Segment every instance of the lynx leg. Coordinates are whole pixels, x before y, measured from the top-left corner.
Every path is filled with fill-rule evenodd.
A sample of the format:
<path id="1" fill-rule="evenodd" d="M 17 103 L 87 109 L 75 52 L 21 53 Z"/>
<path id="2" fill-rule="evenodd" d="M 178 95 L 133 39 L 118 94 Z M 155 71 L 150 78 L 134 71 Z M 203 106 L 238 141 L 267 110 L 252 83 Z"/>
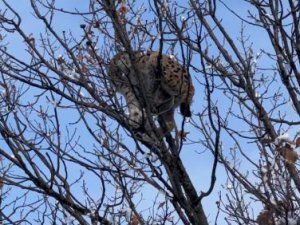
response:
<path id="1" fill-rule="evenodd" d="M 161 101 L 157 107 L 156 106 L 157 110 L 157 113 L 158 115 L 166 113 L 174 107 L 174 98 L 175 97 L 171 96 L 170 97 L 162 102 Z"/>
<path id="2" fill-rule="evenodd" d="M 140 126 L 142 122 L 143 114 L 139 103 L 133 92 L 132 94 L 132 92 L 130 88 L 126 88 L 126 90 L 124 90 L 124 96 L 126 100 L 129 112 L 129 124 L 135 128 L 141 127 Z"/>
<path id="3" fill-rule="evenodd" d="M 174 118 L 174 110 L 171 110 L 167 112 L 158 116 L 158 121 L 163 131 L 163 133 L 167 133 L 172 131 L 176 126 Z"/>

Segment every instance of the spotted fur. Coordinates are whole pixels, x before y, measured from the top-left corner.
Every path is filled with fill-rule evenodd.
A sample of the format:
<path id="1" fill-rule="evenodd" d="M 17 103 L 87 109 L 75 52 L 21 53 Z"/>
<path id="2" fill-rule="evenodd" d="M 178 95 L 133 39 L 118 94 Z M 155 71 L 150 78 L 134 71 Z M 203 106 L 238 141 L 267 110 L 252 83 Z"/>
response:
<path id="1" fill-rule="evenodd" d="M 165 124 L 165 129 L 170 132 L 175 126 L 174 115 L 174 111 L 179 105 L 182 116 L 189 117 L 191 116 L 190 107 L 194 93 L 194 87 L 191 79 L 186 69 L 173 58 L 167 55 L 161 55 L 160 62 L 158 65 L 159 52 L 149 52 L 145 53 L 141 52 L 134 52 L 133 54 L 135 61 L 135 72 L 134 70 L 129 55 L 125 52 L 121 52 L 112 59 L 109 65 L 109 75 L 111 82 L 116 89 L 116 91 L 122 94 L 125 98 L 128 106 L 129 114 L 129 123 L 135 127 L 139 127 L 143 121 L 145 113 L 143 109 L 148 106 L 153 115 L 158 115 L 159 124 Z"/>

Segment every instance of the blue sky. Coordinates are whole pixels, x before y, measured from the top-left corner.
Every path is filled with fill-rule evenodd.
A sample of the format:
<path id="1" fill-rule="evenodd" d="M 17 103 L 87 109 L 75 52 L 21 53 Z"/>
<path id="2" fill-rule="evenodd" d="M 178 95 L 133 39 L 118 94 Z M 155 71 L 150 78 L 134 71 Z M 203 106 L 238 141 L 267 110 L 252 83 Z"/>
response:
<path id="1" fill-rule="evenodd" d="M 182 158 L 196 187 L 198 187 L 198 191 L 206 191 L 210 182 L 210 172 L 212 167 L 213 157 L 211 153 L 207 151 L 200 154 L 198 153 L 204 150 L 198 145 L 186 145 L 182 152 Z M 22 27 L 26 30 L 28 34 L 32 33 L 37 40 L 40 32 L 43 33 L 44 29 L 43 25 L 35 19 L 32 16 L 28 1 L 22 0 L 13 0 L 16 9 L 22 16 Z M 225 184 L 226 175 L 220 164 L 218 167 L 217 182 L 213 193 L 203 201 L 205 211 L 212 223 L 216 213 L 216 202 L 218 199 L 218 192 L 220 191 L 224 192 L 224 189 L 221 184 Z M 80 24 L 83 23 L 82 18 L 69 15 L 58 14 L 54 22 L 56 29 L 62 33 L 63 29 L 67 32 L 71 31 L 75 34 L 83 34 L 80 28 Z M 232 21 L 238 21 L 230 14 L 229 14 L 227 9 L 220 7 L 217 12 L 223 18 L 222 22 L 231 34 L 238 40 L 240 33 L 241 23 Z M 261 31 L 253 27 L 246 26 L 246 33 L 251 35 L 251 39 L 254 43 L 253 47 L 255 52 L 262 48 L 268 49 L 269 44 L 263 40 L 266 40 Z M 24 43 L 12 33 L 7 39 L 10 43 L 9 51 L 23 58 L 29 56 L 24 51 Z M 196 90 L 196 95 L 192 109 L 194 113 L 198 112 L 203 106 L 203 89 L 195 80 Z M 87 6 L 80 1 L 67 0 L 59 2 L 60 6 L 58 7 L 73 9 L 74 7 L 81 8 Z M 245 15 L 247 9 L 243 1 L 235 1 L 235 4 L 230 5 L 231 9 L 238 11 L 241 15 Z M 61 114 L 65 124 L 75 120 L 78 116 L 67 113 L 61 110 L 60 113 Z M 201 139 L 191 125 L 187 123 L 186 128 L 190 133 L 189 138 L 196 141 Z M 92 149 L 93 145 L 90 140 L 81 138 L 81 144 Z M 231 143 L 226 140 L 222 140 L 225 152 L 229 152 Z M 214 97 L 219 98 L 220 108 L 226 110 L 226 106 L 222 100 L 221 94 Z M 98 186 L 94 185 L 93 181 L 88 179 L 87 182 L 90 182 L 91 190 L 95 189 L 95 194 L 96 196 Z M 77 135 L 84 136 L 86 131 L 85 129 L 79 129 Z M 194 78 L 197 77 L 201 79 L 202 74 L 192 74 Z M 257 152 L 253 150 L 253 153 L 249 153 L 250 156 L 256 157 Z M 179 124 L 182 118 L 178 115 L 178 122 Z M 65 53 L 62 52 L 57 52 L 57 55 Z M 222 218 L 220 218 L 220 224 L 222 224 Z M 183 3 L 186 1 L 178 1 Z M 76 171 L 74 166 L 73 171 Z M 145 201 L 145 206 L 148 204 Z M 210 51 L 217 51 L 213 49 Z M 153 195 L 155 193 L 151 191 Z"/>

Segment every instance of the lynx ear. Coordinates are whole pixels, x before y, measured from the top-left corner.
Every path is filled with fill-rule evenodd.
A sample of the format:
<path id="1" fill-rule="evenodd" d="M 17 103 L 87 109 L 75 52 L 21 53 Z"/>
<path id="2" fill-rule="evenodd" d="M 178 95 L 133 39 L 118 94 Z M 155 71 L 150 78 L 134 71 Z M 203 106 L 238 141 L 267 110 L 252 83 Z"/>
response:
<path id="1" fill-rule="evenodd" d="M 190 105 L 189 104 L 182 102 L 184 103 L 181 103 L 180 107 L 180 111 L 183 116 L 187 117 L 191 117 Z"/>

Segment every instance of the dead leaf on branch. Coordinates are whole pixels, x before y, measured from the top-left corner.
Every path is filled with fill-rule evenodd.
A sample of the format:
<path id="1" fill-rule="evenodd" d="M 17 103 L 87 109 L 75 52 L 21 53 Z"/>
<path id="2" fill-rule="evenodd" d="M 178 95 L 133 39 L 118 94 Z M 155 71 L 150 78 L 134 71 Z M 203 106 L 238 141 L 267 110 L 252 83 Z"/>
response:
<path id="1" fill-rule="evenodd" d="M 29 51 L 32 55 L 34 52 L 34 50 L 36 46 L 35 42 L 35 38 L 30 36 L 29 38 L 28 36 L 27 42 L 28 40 L 29 47 Z"/>
<path id="2" fill-rule="evenodd" d="M 162 208 L 165 204 L 167 202 L 162 202 L 158 205 L 157 209 L 158 209 Z"/>
<path id="3" fill-rule="evenodd" d="M 134 214 L 131 216 L 130 223 L 130 225 L 139 225 L 140 224 L 139 221 L 138 216 Z"/>
<path id="4" fill-rule="evenodd" d="M 187 135 L 191 132 L 184 132 L 180 130 L 181 131 L 178 131 L 176 135 L 178 139 L 179 138 L 182 139 L 184 141 L 188 140 L 187 139 Z"/>
<path id="5" fill-rule="evenodd" d="M 59 65 L 65 64 L 65 58 L 64 60 L 63 56 L 59 56 L 57 59 L 58 66 Z"/>
<path id="6" fill-rule="evenodd" d="M 84 57 L 82 54 L 78 54 L 76 57 L 76 58 L 80 64 L 83 63 Z"/>
<path id="7" fill-rule="evenodd" d="M 93 23 L 93 28 L 100 28 L 100 20 L 99 22 L 98 20 Z"/>
<path id="8" fill-rule="evenodd" d="M 269 210 L 265 210 L 261 212 L 257 217 L 256 221 L 258 224 L 259 225 L 269 225 L 273 224 L 272 221 L 272 214 Z"/>
<path id="9" fill-rule="evenodd" d="M 105 148 L 109 148 L 109 139 L 106 137 L 104 137 L 101 141 L 102 146 Z"/>
<path id="10" fill-rule="evenodd" d="M 126 3 L 122 2 L 121 6 L 119 10 L 119 11 L 120 16 L 122 16 L 126 14 L 127 12 L 127 8 Z"/>
<path id="11" fill-rule="evenodd" d="M 4 185 L 4 181 L 3 177 L 0 177 L 0 191 L 2 189 Z"/>

